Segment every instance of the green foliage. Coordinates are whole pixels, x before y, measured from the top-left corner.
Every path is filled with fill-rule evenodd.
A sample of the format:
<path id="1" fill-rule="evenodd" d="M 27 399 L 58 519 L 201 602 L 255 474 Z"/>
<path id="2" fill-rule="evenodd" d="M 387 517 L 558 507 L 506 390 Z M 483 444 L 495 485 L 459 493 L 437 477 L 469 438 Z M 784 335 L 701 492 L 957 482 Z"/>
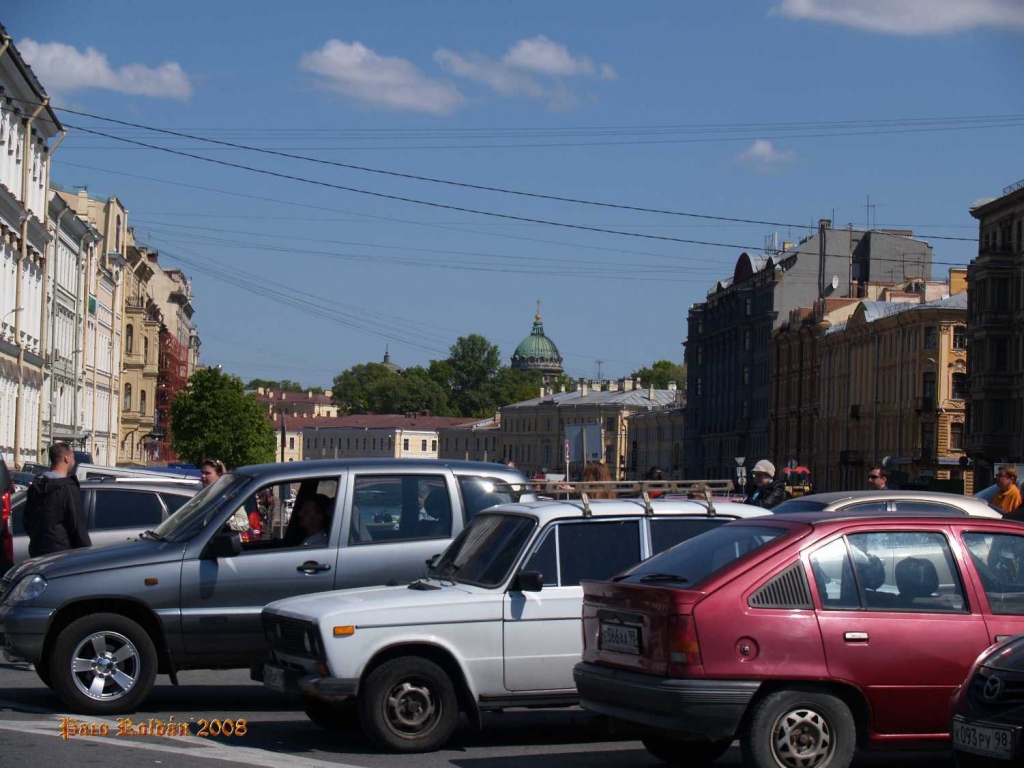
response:
<path id="1" fill-rule="evenodd" d="M 307 387 L 296 381 L 285 379 L 279 381 L 256 378 L 249 380 L 245 387 L 248 390 L 254 390 L 260 388 L 278 389 L 287 392 L 307 392 L 311 391 L 315 394 L 323 394 L 325 390 L 321 387 Z"/>
<path id="2" fill-rule="evenodd" d="M 178 393 L 171 404 L 170 438 L 173 450 L 185 461 L 197 464 L 207 458 L 220 459 L 230 468 L 273 461 L 275 457 L 276 436 L 262 406 L 253 395 L 245 393 L 243 383 L 239 378 L 215 369 L 199 369 L 190 378 L 188 388 Z"/>
<path id="3" fill-rule="evenodd" d="M 677 386 L 681 390 L 686 390 L 686 365 L 674 363 L 668 360 L 659 360 L 649 367 L 645 367 L 633 372 L 632 377 L 640 377 L 642 386 L 647 387 L 652 385 L 657 389 L 666 389 L 669 381 L 675 381 Z"/>
<path id="4" fill-rule="evenodd" d="M 340 374 L 334 379 L 333 398 L 341 409 L 348 413 L 398 413 L 428 411 L 433 415 L 484 417 L 491 415 L 502 405 L 537 397 L 542 379 L 538 372 L 515 370 L 501 364 L 500 349 L 478 333 L 459 338 L 451 348 L 447 359 L 430 361 L 428 368 L 416 366 L 397 373 L 379 363 L 358 364 Z"/>

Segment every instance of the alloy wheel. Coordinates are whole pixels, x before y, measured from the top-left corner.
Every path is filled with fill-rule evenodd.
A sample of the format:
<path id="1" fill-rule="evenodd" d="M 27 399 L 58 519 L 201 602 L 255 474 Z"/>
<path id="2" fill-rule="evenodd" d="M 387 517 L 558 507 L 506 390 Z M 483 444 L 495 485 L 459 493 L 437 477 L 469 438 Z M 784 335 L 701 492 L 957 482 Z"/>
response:
<path id="1" fill-rule="evenodd" d="M 141 664 L 139 651 L 128 638 L 118 632 L 102 631 L 87 636 L 76 646 L 71 659 L 72 678 L 79 691 L 90 699 L 101 701 L 115 700 L 124 696 L 134 687 L 139 676 Z"/>
<path id="2" fill-rule="evenodd" d="M 772 729 L 772 754 L 780 768 L 816 768 L 827 765 L 834 752 L 834 743 L 830 723 L 823 715 L 811 708 L 803 707 L 789 710 L 777 719 Z"/>

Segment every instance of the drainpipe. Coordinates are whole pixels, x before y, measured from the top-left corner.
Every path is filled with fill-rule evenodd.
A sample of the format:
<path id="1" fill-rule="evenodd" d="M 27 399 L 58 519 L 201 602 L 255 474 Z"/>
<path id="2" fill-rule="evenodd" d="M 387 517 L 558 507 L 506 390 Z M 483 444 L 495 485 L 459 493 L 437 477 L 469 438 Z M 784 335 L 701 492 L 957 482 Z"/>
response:
<path id="1" fill-rule="evenodd" d="M 852 344 L 851 339 L 845 339 L 846 345 L 845 398 L 844 409 L 845 418 L 843 419 L 844 429 L 844 449 L 847 453 L 847 462 L 842 484 L 844 487 L 840 490 L 846 490 L 846 486 L 849 475 L 849 460 L 848 456 L 849 448 L 850 397 L 852 370 Z M 846 333 L 844 330 L 844 337 Z"/>
<path id="2" fill-rule="evenodd" d="M 54 307 L 50 312 L 50 323 L 49 344 L 55 348 L 56 328 L 56 318 L 57 278 L 55 268 L 59 258 L 59 249 L 62 224 L 65 214 L 69 212 L 69 207 L 65 203 L 65 207 L 57 217 L 55 229 L 53 236 L 53 255 L 48 264 L 47 272 L 53 275 L 53 287 L 52 291 Z M 53 372 L 53 362 L 56 356 L 55 349 L 51 349 L 50 402 L 49 437 L 49 445 L 53 445 L 54 426 L 55 416 L 55 378 Z M 38 451 L 41 457 L 42 411 L 40 407 L 39 412 L 39 427 L 40 443 Z M 42 346 L 46 350 L 46 340 Z"/>
<path id="3" fill-rule="evenodd" d="M 897 413 L 897 442 L 896 459 L 902 457 L 902 448 L 903 426 L 902 421 L 904 400 L 903 395 L 904 372 L 903 365 L 904 339 L 906 331 L 902 326 L 902 315 L 897 313 L 896 317 L 898 332 L 898 353 L 897 366 L 898 374 Z"/>
<path id="4" fill-rule="evenodd" d="M 880 364 L 881 354 L 880 333 L 877 327 L 874 328 L 875 344 L 874 394 L 873 421 L 872 452 L 872 464 L 878 464 L 878 450 L 879 422 L 878 413 L 880 405 L 879 393 L 880 379 Z"/>
<path id="5" fill-rule="evenodd" d="M 120 376 L 117 375 L 115 384 L 115 359 L 114 350 L 117 343 L 115 333 L 117 325 L 118 300 L 121 296 L 121 272 L 115 281 L 112 305 L 111 336 L 109 347 L 109 366 L 108 427 L 107 466 L 116 466 L 116 445 L 115 432 L 120 432 L 113 423 L 114 415 L 113 404 L 116 391 L 120 396 Z M 114 448 L 114 459 L 111 460 L 111 448 Z"/>
<path id="6" fill-rule="evenodd" d="M 24 267 L 28 258 L 28 230 L 30 214 L 28 204 L 32 126 L 35 119 L 46 106 L 49 100 L 45 97 L 28 119 L 24 120 L 25 134 L 23 138 L 22 161 L 22 188 L 21 200 L 25 213 L 21 221 L 21 246 L 16 273 L 17 277 L 15 306 L 22 306 L 22 279 Z M 18 346 L 18 385 L 15 412 L 14 459 L 15 465 L 21 465 L 21 459 L 24 399 L 24 345 L 20 339 L 21 313 L 15 313 L 15 339 Z"/>

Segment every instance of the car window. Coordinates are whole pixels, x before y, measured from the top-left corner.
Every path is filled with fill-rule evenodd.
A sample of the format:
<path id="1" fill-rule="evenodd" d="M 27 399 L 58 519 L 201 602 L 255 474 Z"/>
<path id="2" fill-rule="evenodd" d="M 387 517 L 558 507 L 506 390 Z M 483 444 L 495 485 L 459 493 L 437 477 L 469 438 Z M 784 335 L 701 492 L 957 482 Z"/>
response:
<path id="1" fill-rule="evenodd" d="M 537 547 L 528 559 L 522 570 L 540 572 L 544 577 L 543 585 L 549 587 L 558 585 L 557 541 L 558 539 L 556 527 L 551 525 Z"/>
<path id="2" fill-rule="evenodd" d="M 20 536 L 27 535 L 24 525 L 24 519 L 23 515 L 27 497 L 26 492 L 11 496 L 11 516 L 10 523 L 12 534 L 16 536 Z"/>
<path id="3" fill-rule="evenodd" d="M 466 527 L 445 551 L 431 574 L 439 578 L 449 578 L 487 588 L 492 588 L 503 584 L 531 538 L 536 527 L 536 518 L 521 515 L 483 514 Z"/>
<path id="4" fill-rule="evenodd" d="M 561 523 L 557 525 L 560 578 L 560 586 L 578 586 L 582 579 L 605 580 L 640 563 L 640 529 L 638 520 L 593 522 Z"/>
<path id="5" fill-rule="evenodd" d="M 291 482 L 269 484 L 246 496 L 225 524 L 225 529 L 240 532 L 243 542 L 243 554 L 255 554 L 267 551 L 291 548 L 323 548 L 328 546 L 336 512 L 338 485 L 337 477 L 323 477 Z"/>
<path id="6" fill-rule="evenodd" d="M 107 490 L 98 489 L 94 491 L 95 503 L 93 529 L 98 530 L 121 528 L 148 528 L 158 526 L 163 518 L 163 509 L 156 493 L 143 491 Z"/>
<path id="7" fill-rule="evenodd" d="M 928 612 L 935 613 L 963 612 L 967 608 L 962 585 L 946 536 L 937 532 L 874 532 L 850 535 L 848 538 L 861 590 L 863 605 L 867 610 Z"/>
<path id="8" fill-rule="evenodd" d="M 822 607 L 827 610 L 859 610 L 861 606 L 848 549 L 844 539 L 838 539 L 811 553 L 809 560 Z"/>
<path id="9" fill-rule="evenodd" d="M 888 503 L 885 499 L 853 504 L 843 507 L 842 511 L 859 514 L 882 514 L 888 512 Z"/>
<path id="10" fill-rule="evenodd" d="M 459 476 L 458 480 L 464 510 L 465 520 L 467 524 L 482 510 L 501 504 L 518 502 L 522 494 L 510 486 L 508 482 L 499 479 L 473 476 Z"/>
<path id="11" fill-rule="evenodd" d="M 650 530 L 652 554 L 656 555 L 680 543 L 726 523 L 730 522 L 729 518 L 713 517 L 668 518 L 656 517 L 650 520 Z"/>
<path id="12" fill-rule="evenodd" d="M 166 493 L 160 495 L 167 508 L 169 514 L 173 514 L 189 500 L 190 496 Z"/>
<path id="13" fill-rule="evenodd" d="M 443 539 L 452 536 L 452 505 L 444 476 L 412 475 L 366 475 L 355 477 L 353 505 L 349 543 L 355 545 L 384 543 L 413 540 Z"/>
<path id="14" fill-rule="evenodd" d="M 821 501 L 799 499 L 785 501 L 777 505 L 770 510 L 773 514 L 786 514 L 798 512 L 816 512 L 824 510 L 828 505 Z"/>
<path id="15" fill-rule="evenodd" d="M 896 513 L 912 514 L 955 515 L 963 516 L 965 513 L 958 507 L 951 505 L 928 501 L 910 500 L 897 500 L 896 505 Z"/>
<path id="16" fill-rule="evenodd" d="M 1011 534 L 973 533 L 964 533 L 963 540 L 979 575 L 993 613 L 1007 615 L 1024 615 L 1024 536 Z"/>

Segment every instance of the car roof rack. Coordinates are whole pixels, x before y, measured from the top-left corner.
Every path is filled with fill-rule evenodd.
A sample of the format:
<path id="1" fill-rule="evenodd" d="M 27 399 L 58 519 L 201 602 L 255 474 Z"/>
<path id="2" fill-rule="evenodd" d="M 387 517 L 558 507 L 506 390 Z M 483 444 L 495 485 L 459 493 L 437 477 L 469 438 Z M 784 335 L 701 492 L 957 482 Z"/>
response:
<path id="1" fill-rule="evenodd" d="M 586 481 L 574 482 L 552 481 L 534 481 L 532 485 L 539 492 L 558 494 L 580 494 L 585 518 L 592 516 L 589 495 L 596 493 L 637 494 L 643 499 L 646 516 L 654 516 L 650 493 L 656 492 L 686 493 L 691 496 L 697 496 L 693 500 L 703 503 L 711 516 L 716 514 L 713 498 L 714 493 L 726 494 L 735 490 L 732 480 L 662 480 L 640 481 Z"/>

